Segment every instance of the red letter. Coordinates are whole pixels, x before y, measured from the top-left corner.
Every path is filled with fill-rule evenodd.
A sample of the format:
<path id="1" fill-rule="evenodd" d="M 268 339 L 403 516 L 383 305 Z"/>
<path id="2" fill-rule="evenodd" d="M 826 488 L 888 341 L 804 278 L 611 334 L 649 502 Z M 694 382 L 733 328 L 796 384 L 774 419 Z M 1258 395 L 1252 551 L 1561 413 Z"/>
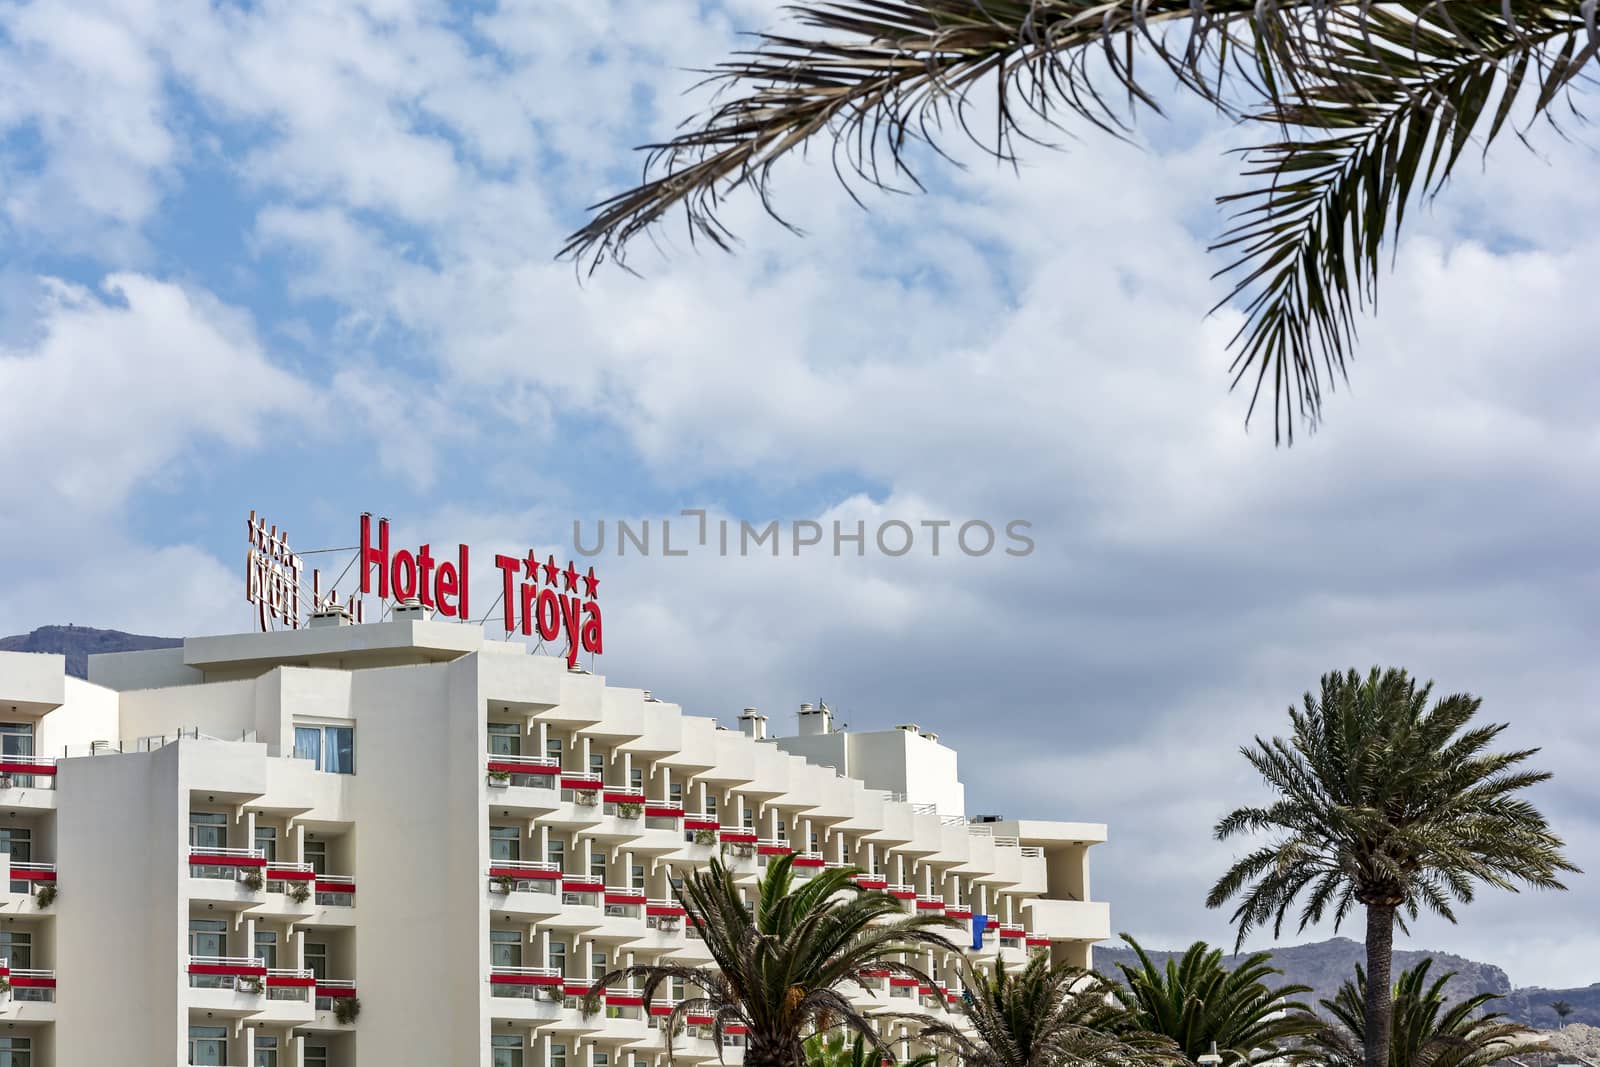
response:
<path id="1" fill-rule="evenodd" d="M 394 554 L 391 565 L 390 583 L 397 601 L 409 599 L 415 596 L 417 578 L 415 560 L 408 550 L 400 550 Z"/>
<path id="2" fill-rule="evenodd" d="M 448 599 L 455 596 L 459 592 L 458 578 L 455 566 L 448 561 L 442 561 L 435 573 L 434 596 L 440 615 L 446 617 L 457 617 L 457 604 Z"/>
<path id="3" fill-rule="evenodd" d="M 371 593 L 370 566 L 376 564 L 378 571 L 378 597 L 382 599 L 388 598 L 388 524 L 386 519 L 379 519 L 379 541 L 376 550 L 371 546 L 370 533 L 370 514 L 363 513 L 360 520 L 361 542 L 361 593 Z"/>
<path id="4" fill-rule="evenodd" d="M 560 609 L 556 594 L 549 588 L 540 589 L 537 601 L 537 626 L 540 637 L 545 640 L 553 640 L 559 636 L 561 628 Z"/>
<path id="5" fill-rule="evenodd" d="M 537 592 L 536 583 L 524 580 L 520 586 L 522 613 L 521 631 L 525 635 L 531 635 L 533 631 L 534 604 Z"/>
<path id="6" fill-rule="evenodd" d="M 515 580 L 522 567 L 522 560 L 518 557 L 513 557 L 497 554 L 495 558 L 496 566 L 502 570 L 503 586 L 502 598 L 504 631 L 509 634 L 515 629 L 515 610 L 514 597 Z M 465 602 L 465 593 L 463 593 L 463 602 Z"/>
<path id="7" fill-rule="evenodd" d="M 584 605 L 584 612 L 585 618 L 582 630 L 582 647 L 584 651 L 599 654 L 603 654 L 602 624 L 601 613 L 597 603 L 589 602 Z"/>
<path id="8" fill-rule="evenodd" d="M 468 567 L 468 545 L 460 544 L 459 549 L 458 576 L 460 584 L 460 597 L 457 617 L 464 621 L 470 621 L 469 603 L 468 596 L 470 584 L 470 573 Z"/>
<path id="9" fill-rule="evenodd" d="M 568 638 L 567 657 L 569 667 L 575 665 L 580 647 L 579 621 L 581 604 L 579 597 L 562 594 L 560 598 L 561 610 Z"/>
<path id="10" fill-rule="evenodd" d="M 434 602 L 430 592 L 430 575 L 435 562 L 429 553 L 430 545 L 422 544 L 417 559 L 419 571 L 417 587 L 417 595 L 424 607 L 434 607 Z"/>

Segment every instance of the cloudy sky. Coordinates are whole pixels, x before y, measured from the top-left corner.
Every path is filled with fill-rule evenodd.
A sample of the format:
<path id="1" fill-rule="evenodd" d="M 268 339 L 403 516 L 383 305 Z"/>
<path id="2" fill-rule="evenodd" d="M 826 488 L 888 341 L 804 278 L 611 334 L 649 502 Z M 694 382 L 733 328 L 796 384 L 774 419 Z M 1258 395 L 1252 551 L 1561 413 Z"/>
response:
<path id="1" fill-rule="evenodd" d="M 667 132 L 694 108 L 688 73 L 779 18 L 774 0 L 550 0 L 527 4 L 41 0 L 0 6 L 0 633 L 65 621 L 172 635 L 245 630 L 243 517 L 255 507 L 306 547 L 351 545 L 361 510 L 393 516 L 401 543 L 473 543 L 480 615 L 493 599 L 493 551 L 571 551 L 572 521 L 660 521 L 696 507 L 737 522 L 1030 521 L 1031 556 L 908 555 L 601 558 L 608 676 L 724 719 L 754 703 L 788 729 L 799 701 L 827 699 L 857 728 L 916 720 L 958 747 L 973 811 L 1107 821 L 1112 842 L 1096 852 L 1095 894 L 1113 902 L 1113 925 L 1158 946 L 1231 937 L 1202 897 L 1233 851 L 1208 839 L 1218 814 L 1257 795 L 1236 747 L 1284 728 L 1286 706 L 1328 669 L 1393 663 L 1473 694 L 1558 776 L 1537 794 L 1581 866 L 1600 869 L 1599 595 L 1600 463 L 1594 278 L 1600 277 L 1600 161 L 1590 145 L 1537 136 L 1538 155 L 1509 140 L 1415 216 L 1353 369 L 1319 432 L 1284 450 L 1227 387 L 1225 343 L 1237 314 L 1206 315 L 1220 294 L 1208 252 L 1242 135 L 1180 100 L 1132 146 L 1089 135 L 1062 154 L 1034 154 L 1018 174 L 983 162 L 939 173 L 931 195 L 849 202 L 820 156 L 779 176 L 783 204 L 808 236 L 792 237 L 741 201 L 729 213 L 746 242 L 736 256 L 700 255 L 665 233 L 666 257 L 641 250 L 642 279 L 606 270 L 583 285 L 552 255 L 589 203 L 638 174 L 631 146 Z M 1411 941 L 1501 963 L 1519 985 L 1600 981 L 1600 873 L 1555 896 L 1486 896 L 1455 927 L 1427 922 Z"/>

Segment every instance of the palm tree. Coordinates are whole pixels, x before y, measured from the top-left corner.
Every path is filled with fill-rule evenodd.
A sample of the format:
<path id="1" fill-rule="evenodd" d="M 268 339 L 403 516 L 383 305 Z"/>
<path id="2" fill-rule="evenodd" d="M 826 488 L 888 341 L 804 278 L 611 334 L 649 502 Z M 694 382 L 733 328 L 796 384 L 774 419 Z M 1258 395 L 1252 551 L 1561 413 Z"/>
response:
<path id="1" fill-rule="evenodd" d="M 932 1021 L 922 1030 L 920 1041 L 952 1052 L 965 1067 L 1056 1067 L 1064 1063 L 1084 1067 L 1163 1067 L 1182 1060 L 1176 1048 L 1165 1037 L 1137 1032 L 1126 1010 L 1117 1003 L 1097 974 L 1066 967 L 1052 967 L 1044 956 L 1033 956 L 1020 972 L 1008 971 L 1002 958 L 988 974 L 964 961 L 962 1011 L 957 1019 Z"/>
<path id="2" fill-rule="evenodd" d="M 880 1053 L 893 1057 L 892 1049 L 846 995 L 850 985 L 866 989 L 866 972 L 901 974 L 931 985 L 931 977 L 900 957 L 912 951 L 959 951 L 937 928 L 956 924 L 934 914 L 905 915 L 899 902 L 885 893 L 860 891 L 854 886 L 855 868 L 830 868 L 801 883 L 792 878 L 792 855 L 775 860 L 758 886 L 753 910 L 727 870 L 717 859 L 688 877 L 676 894 L 703 939 L 715 967 L 696 967 L 675 963 L 623 967 L 600 976 L 589 989 L 587 1004 L 595 1006 L 604 987 L 636 979 L 647 1003 L 662 984 L 677 980 L 701 992 L 678 1003 L 665 1021 L 668 1035 L 691 1013 L 711 1014 L 714 1040 L 720 1045 L 726 1026 L 737 1023 L 748 1029 L 744 1062 L 751 1067 L 801 1067 L 806 1061 L 802 1040 L 813 1030 L 841 1027 L 862 1035 Z"/>
<path id="3" fill-rule="evenodd" d="M 875 1050 L 869 1051 L 862 1035 L 858 1032 L 849 1037 L 844 1033 L 837 1030 L 817 1033 L 806 1039 L 804 1045 L 806 1067 L 882 1067 L 881 1054 Z M 937 1056 L 931 1053 L 923 1053 L 896 1061 L 896 1067 L 933 1067 L 937 1062 Z"/>
<path id="4" fill-rule="evenodd" d="M 1218 197 L 1235 221 L 1213 246 L 1229 257 L 1227 267 L 1247 319 L 1234 340 L 1233 383 L 1250 382 L 1252 409 L 1270 382 L 1276 433 L 1293 438 L 1295 416 L 1313 426 L 1354 344 L 1355 316 L 1373 300 L 1385 242 L 1395 238 L 1408 203 L 1439 191 L 1471 142 L 1486 147 L 1507 129 L 1527 130 L 1507 120 L 1518 100 L 1545 118 L 1598 53 L 1594 3 L 1583 0 L 1408 0 L 1382 5 L 1342 0 L 805 0 L 792 6 L 800 31 L 758 34 L 757 44 L 714 68 L 715 106 L 665 141 L 649 145 L 641 184 L 602 200 L 562 252 L 594 267 L 608 259 L 625 264 L 629 242 L 680 209 L 690 237 L 727 249 L 734 239 L 718 215 L 728 194 L 752 190 L 775 216 L 771 179 L 773 165 L 815 139 L 829 142 L 840 179 L 880 188 L 922 188 L 913 166 L 944 155 L 951 141 L 967 137 L 1006 163 L 1066 118 L 1123 135 L 1142 108 L 1160 110 L 1146 79 L 1153 70 L 1263 133 L 1244 165 L 1247 190 Z"/>
<path id="5" fill-rule="evenodd" d="M 1443 974 L 1430 985 L 1427 977 L 1433 960 L 1425 959 L 1413 968 L 1402 971 L 1393 989 L 1394 1023 L 1388 1067 L 1487 1067 L 1509 1057 L 1548 1050 L 1543 1043 L 1520 1040 L 1528 1029 L 1506 1021 L 1502 1012 L 1479 1013 L 1483 1006 L 1501 997 L 1492 993 L 1480 993 L 1451 1005 L 1446 1002 L 1442 991 L 1454 972 Z M 1336 1023 L 1319 1027 L 1312 1038 L 1313 1045 L 1330 1067 L 1354 1067 L 1361 1062 L 1366 1026 L 1365 1009 L 1368 978 L 1358 964 L 1355 982 L 1345 981 L 1333 999 L 1319 1002 Z"/>
<path id="6" fill-rule="evenodd" d="M 1223 952 L 1199 940 L 1161 969 L 1131 936 L 1121 935 L 1137 954 L 1139 967 L 1118 963 L 1126 986 L 1113 991 L 1129 1012 L 1134 1028 L 1169 1036 L 1191 1062 L 1212 1051 L 1222 1055 L 1225 1067 L 1237 1067 L 1283 1056 L 1293 1041 L 1317 1029 L 1307 1006 L 1294 998 L 1312 989 L 1304 985 L 1268 986 L 1266 978 L 1283 973 L 1271 966 L 1269 953 L 1259 952 L 1237 962 L 1231 970 L 1223 966 Z"/>
<path id="7" fill-rule="evenodd" d="M 1575 1010 L 1573 1005 L 1569 1002 L 1559 998 L 1558 1000 L 1552 1001 L 1549 1007 L 1557 1016 L 1563 1026 L 1566 1020 Z"/>
<path id="8" fill-rule="evenodd" d="M 1465 693 L 1448 696 L 1427 707 L 1432 684 L 1418 685 L 1404 670 L 1373 668 L 1365 678 L 1356 671 L 1323 675 L 1320 698 L 1305 693 L 1303 710 L 1290 709 L 1292 739 L 1261 740 L 1240 751 L 1278 796 L 1269 806 L 1243 806 L 1222 819 L 1214 830 L 1219 841 L 1243 834 L 1273 836 L 1236 861 L 1211 890 L 1206 903 L 1213 908 L 1243 894 L 1233 917 L 1240 946 L 1252 930 L 1270 921 L 1276 937 L 1296 900 L 1306 895 L 1298 916 L 1300 930 L 1331 913 L 1335 930 L 1358 903 L 1366 910 L 1366 1000 L 1363 1033 L 1367 1067 L 1387 1067 L 1391 1019 L 1390 986 L 1393 928 L 1425 908 L 1454 922 L 1454 903 L 1470 903 L 1478 883 L 1515 891 L 1518 883 L 1562 890 L 1559 873 L 1578 870 L 1561 855 L 1562 844 L 1539 811 L 1518 794 L 1551 776 L 1519 767 L 1539 750 L 1489 751 L 1505 725 L 1469 726 L 1482 701 Z"/>

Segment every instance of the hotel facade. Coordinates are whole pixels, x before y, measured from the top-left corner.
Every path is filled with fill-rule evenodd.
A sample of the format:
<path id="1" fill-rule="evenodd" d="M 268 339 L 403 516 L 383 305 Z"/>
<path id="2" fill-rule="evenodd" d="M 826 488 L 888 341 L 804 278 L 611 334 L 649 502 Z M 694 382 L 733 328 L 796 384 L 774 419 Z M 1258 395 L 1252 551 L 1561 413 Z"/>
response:
<path id="1" fill-rule="evenodd" d="M 862 868 L 861 885 L 891 892 L 911 911 L 946 915 L 959 924 L 951 935 L 979 960 L 1038 953 L 1086 967 L 1092 942 L 1109 936 L 1108 905 L 1091 900 L 1088 849 L 1106 838 L 1100 823 L 979 820 L 967 815 L 954 752 L 912 724 L 869 733 L 836 729 L 827 707 L 800 706 L 798 735 L 773 739 L 753 709 L 719 723 L 512 643 L 402 607 L 393 621 L 359 626 L 333 611 L 300 630 L 189 639 L 179 648 L 91 657 L 88 682 L 66 676 L 62 656 L 0 652 L 0 943 L 0 1067 L 200 1064 L 311 1067 L 492 1064 L 496 1067 L 665 1067 L 668 1036 L 661 1021 L 685 989 L 664 990 L 649 1004 L 627 988 L 608 989 L 599 1011 L 581 1011 L 578 996 L 606 968 L 671 959 L 700 965 L 710 958 L 673 896 L 673 878 L 720 855 L 751 892 L 772 857 L 791 854 L 800 877 L 836 864 Z M 902 1016 L 941 1011 L 959 995 L 953 959 L 921 957 L 937 986 L 880 976 L 859 997 L 897 1037 L 915 1030 Z M 671 1040 L 676 1061 L 740 1063 L 742 1037 L 734 1027 L 718 1046 L 695 1016 Z"/>

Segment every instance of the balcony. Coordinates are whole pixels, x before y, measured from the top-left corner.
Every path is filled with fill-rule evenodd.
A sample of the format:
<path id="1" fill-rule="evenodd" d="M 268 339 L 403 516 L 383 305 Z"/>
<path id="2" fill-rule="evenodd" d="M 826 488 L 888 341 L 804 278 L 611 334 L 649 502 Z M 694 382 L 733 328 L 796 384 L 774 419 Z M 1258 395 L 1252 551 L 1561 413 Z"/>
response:
<path id="1" fill-rule="evenodd" d="M 191 847 L 188 858 L 190 878 L 236 879 L 241 873 L 254 870 L 264 872 L 267 862 L 262 850 L 253 848 L 201 848 Z"/>
<path id="2" fill-rule="evenodd" d="M 223 1017 L 238 1018 L 258 1014 L 265 1005 L 267 970 L 264 960 L 256 957 L 189 956 L 187 966 L 190 1007 L 203 1009 Z"/>
<path id="3" fill-rule="evenodd" d="M 53 758 L 30 756 L 8 755 L 0 758 L 0 795 L 7 807 L 24 808 L 54 808 L 57 766 Z"/>
<path id="4" fill-rule="evenodd" d="M 795 854 L 793 866 L 796 870 L 810 872 L 823 869 L 828 866 L 821 852 L 813 851 L 805 851 Z"/>
<path id="5" fill-rule="evenodd" d="M 945 913 L 945 905 L 943 897 L 927 895 L 918 895 L 915 899 L 915 909 L 919 912 Z"/>
<path id="6" fill-rule="evenodd" d="M 856 877 L 855 884 L 859 889 L 871 891 L 886 891 L 889 884 L 886 876 L 868 873 L 864 873 Z"/>
<path id="7" fill-rule="evenodd" d="M 486 764 L 487 785 L 496 789 L 529 788 L 554 789 L 562 777 L 558 760 L 554 757 L 488 754 Z M 500 803 L 497 796 L 495 802 Z"/>
<path id="8" fill-rule="evenodd" d="M 1089 942 L 1107 939 L 1110 935 L 1109 905 L 1103 901 L 1079 901 L 1042 898 L 1028 902 L 1024 907 L 1028 913 L 1029 925 L 1037 935 L 1053 941 L 1072 941 Z"/>
<path id="9" fill-rule="evenodd" d="M 268 1022 L 293 1023 L 309 1022 L 313 1019 L 315 978 L 313 972 L 307 969 L 283 968 L 268 968 L 265 978 L 265 1000 L 256 1016 L 258 1020 Z"/>
<path id="10" fill-rule="evenodd" d="M 314 986 L 315 1008 L 318 1013 L 336 1011 L 337 1002 L 356 998 L 356 986 L 354 980 L 316 978 Z"/>
<path id="11" fill-rule="evenodd" d="M 758 839 L 756 849 L 758 856 L 763 857 L 761 862 L 766 863 L 768 858 L 790 855 L 795 851 L 792 846 L 787 840 L 776 838 Z"/>
<path id="12" fill-rule="evenodd" d="M 356 882 L 354 878 L 349 876 L 325 875 L 320 874 L 315 876 L 313 884 L 316 904 L 320 907 L 353 907 L 355 903 Z"/>
<path id="13" fill-rule="evenodd" d="M 530 1023 L 553 1023 L 563 1019 L 565 1007 L 564 979 L 557 969 L 542 967 L 505 967 L 492 968 L 489 978 L 492 1016 L 498 1019 Z"/>
<path id="14" fill-rule="evenodd" d="M 914 887 L 907 884 L 885 883 L 884 890 L 889 896 L 902 901 L 914 901 L 918 898 Z"/>
<path id="15" fill-rule="evenodd" d="M 604 911 L 608 918 L 640 918 L 647 904 L 647 892 L 642 888 L 606 886 L 603 891 Z"/>
<path id="16" fill-rule="evenodd" d="M 9 1003 L 5 1011 L 6 1019 L 13 1023 L 54 1022 L 56 1018 L 55 994 L 56 978 L 53 970 L 32 968 L 10 968 L 0 959 L 0 975 L 4 975 L 10 983 Z"/>
<path id="17" fill-rule="evenodd" d="M 39 910 L 48 906 L 48 901 L 39 904 L 41 892 L 49 892 L 53 898 L 57 875 L 55 863 L 17 862 L 9 863 L 9 891 L 14 894 L 25 894 L 33 898 L 32 906 L 22 910 Z"/>

